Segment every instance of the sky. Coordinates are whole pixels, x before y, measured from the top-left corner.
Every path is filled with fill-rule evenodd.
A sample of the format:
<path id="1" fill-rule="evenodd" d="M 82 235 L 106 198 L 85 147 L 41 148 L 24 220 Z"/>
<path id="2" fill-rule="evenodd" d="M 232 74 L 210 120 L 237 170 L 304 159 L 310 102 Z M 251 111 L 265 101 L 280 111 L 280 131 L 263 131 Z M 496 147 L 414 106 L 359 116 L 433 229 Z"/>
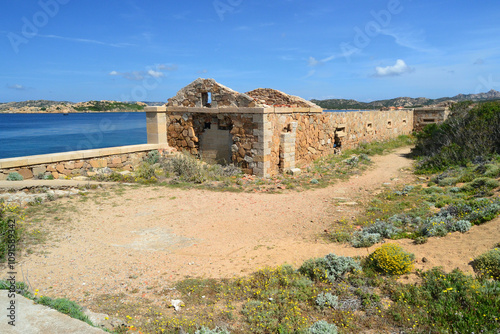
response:
<path id="1" fill-rule="evenodd" d="M 272 88 L 309 99 L 341 98 L 368 101 L 406 96 L 435 98 L 500 89 L 500 0 L 471 1 L 467 0 L 309 0 L 194 0 L 173 1 L 130 0 L 11 0 L 3 2 L 0 24 L 0 102 L 44 99 L 76 102 L 93 100 L 144 101 L 165 101 L 198 77 L 211 78 L 242 93 L 258 88 Z"/>

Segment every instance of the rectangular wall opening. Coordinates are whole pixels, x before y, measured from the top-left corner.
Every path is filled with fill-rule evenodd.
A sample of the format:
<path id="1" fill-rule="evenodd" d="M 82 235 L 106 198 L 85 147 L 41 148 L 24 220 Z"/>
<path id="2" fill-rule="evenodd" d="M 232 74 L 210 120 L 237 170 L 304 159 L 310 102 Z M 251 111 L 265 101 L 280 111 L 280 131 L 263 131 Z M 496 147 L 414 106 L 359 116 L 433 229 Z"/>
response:
<path id="1" fill-rule="evenodd" d="M 202 106 L 210 108 L 212 103 L 212 93 L 210 92 L 205 92 L 203 93 L 202 94 Z"/>

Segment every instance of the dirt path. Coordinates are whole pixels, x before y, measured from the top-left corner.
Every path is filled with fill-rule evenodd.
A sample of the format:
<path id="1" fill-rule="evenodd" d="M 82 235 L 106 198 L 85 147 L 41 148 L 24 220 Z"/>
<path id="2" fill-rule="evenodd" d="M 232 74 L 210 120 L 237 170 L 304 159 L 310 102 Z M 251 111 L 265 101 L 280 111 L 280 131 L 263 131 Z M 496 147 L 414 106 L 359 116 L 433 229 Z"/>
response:
<path id="1" fill-rule="evenodd" d="M 114 194 L 82 202 L 78 199 L 67 200 L 66 205 L 76 204 L 78 211 L 70 214 L 71 222 L 53 226 L 55 238 L 47 244 L 40 246 L 44 253 L 37 252 L 23 259 L 17 268 L 27 274 L 31 284 L 40 290 L 40 294 L 55 297 L 66 297 L 85 304 L 92 295 L 135 291 L 147 298 L 156 288 L 169 286 L 171 282 L 188 276 L 203 277 L 228 277 L 246 274 L 262 267 L 288 263 L 298 267 L 304 260 L 333 252 L 339 255 L 364 255 L 372 251 L 375 246 L 369 249 L 356 249 L 343 245 L 326 243 L 318 236 L 336 220 L 356 215 L 360 206 L 350 202 L 363 203 L 386 183 L 396 184 L 409 183 L 415 178 L 406 169 L 412 162 L 403 156 L 410 150 L 406 148 L 389 155 L 374 158 L 375 166 L 360 176 L 327 188 L 311 191 L 275 194 L 231 193 L 147 187 L 126 190 L 123 194 Z M 396 241 L 416 255 L 418 269 L 441 265 L 448 270 L 458 267 L 470 272 L 469 259 L 487 250 L 500 240 L 500 219 L 479 227 L 475 227 L 465 234 L 452 234 L 444 238 L 435 238 L 423 245 L 414 245 L 408 240 Z M 421 261 L 422 257 L 428 258 L 426 264 Z"/>

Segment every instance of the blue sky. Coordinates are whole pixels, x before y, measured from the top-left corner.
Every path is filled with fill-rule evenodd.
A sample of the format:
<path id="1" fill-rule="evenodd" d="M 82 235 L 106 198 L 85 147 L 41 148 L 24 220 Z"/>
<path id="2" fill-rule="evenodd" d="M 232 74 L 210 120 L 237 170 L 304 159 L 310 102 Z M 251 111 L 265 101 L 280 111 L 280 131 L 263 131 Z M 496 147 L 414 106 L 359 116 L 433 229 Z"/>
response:
<path id="1" fill-rule="evenodd" d="M 165 101 L 183 87 L 199 77 L 211 78 L 242 93 L 257 88 L 273 88 L 309 99 L 342 98 L 366 101 L 402 96 L 435 98 L 463 93 L 477 93 L 500 88 L 500 4 L 498 0 L 473 1 L 457 0 L 357 0 L 347 1 L 325 0 L 310 1 L 294 0 L 214 0 L 194 1 L 110 0 L 106 1 L 84 0 L 14 0 L 2 2 L 2 19 L 0 25 L 0 102 L 19 101 L 32 99 L 66 100 L 75 102 L 91 100 L 132 100 Z"/>

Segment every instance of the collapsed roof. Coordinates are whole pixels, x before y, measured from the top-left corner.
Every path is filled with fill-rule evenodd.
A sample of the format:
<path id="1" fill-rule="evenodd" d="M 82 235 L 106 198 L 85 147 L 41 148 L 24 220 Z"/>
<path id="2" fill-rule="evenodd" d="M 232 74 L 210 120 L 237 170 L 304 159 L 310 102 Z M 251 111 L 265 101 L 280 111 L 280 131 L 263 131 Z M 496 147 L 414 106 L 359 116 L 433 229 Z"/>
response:
<path id="1" fill-rule="evenodd" d="M 313 103 L 297 96 L 289 95 L 280 91 L 268 88 L 259 88 L 246 93 L 240 93 L 217 82 L 213 79 L 205 79 L 199 78 L 194 81 L 177 92 L 175 96 L 167 100 L 167 107 L 182 107 L 195 108 L 208 107 L 212 108 L 231 107 L 258 107 L 262 108 L 277 107 L 292 107 L 321 108 Z"/>

